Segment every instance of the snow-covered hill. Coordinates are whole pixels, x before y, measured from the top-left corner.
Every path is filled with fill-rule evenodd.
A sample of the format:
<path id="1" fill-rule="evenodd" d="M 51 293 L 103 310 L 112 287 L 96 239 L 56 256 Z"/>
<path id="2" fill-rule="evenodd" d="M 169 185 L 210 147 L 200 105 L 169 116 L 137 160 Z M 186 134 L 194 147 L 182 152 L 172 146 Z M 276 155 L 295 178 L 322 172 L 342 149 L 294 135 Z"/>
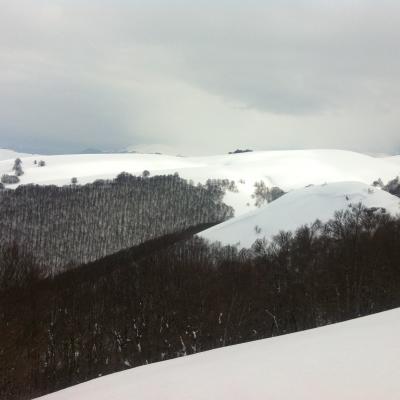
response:
<path id="1" fill-rule="evenodd" d="M 195 355 L 149 365 L 110 375 L 45 396 L 42 400 L 161 400 L 208 400 L 212 399 L 227 400 L 239 399 L 320 400 L 374 400 L 378 399 L 398 400 L 400 392 L 400 340 L 400 308 L 390 311 L 346 322 L 302 332 L 201 353 Z"/>
<path id="2" fill-rule="evenodd" d="M 0 147 L 0 161 L 7 160 L 13 160 L 16 158 L 20 158 L 33 156 L 31 154 L 23 153 L 19 153 L 12 150 L 6 149 L 1 149 Z"/>
<path id="3" fill-rule="evenodd" d="M 395 215 L 400 213 L 400 199 L 380 189 L 358 182 L 340 182 L 309 187 L 295 190 L 288 193 L 276 200 L 261 208 L 242 215 L 215 226 L 201 233 L 200 236 L 212 241 L 218 241 L 224 244 L 238 244 L 243 247 L 250 247 L 256 239 L 265 237 L 270 238 L 283 230 L 294 230 L 302 225 L 312 223 L 318 218 L 324 223 L 334 216 L 335 211 L 348 208 L 350 204 L 356 205 L 361 202 L 367 207 L 380 207 Z M 255 226 L 259 228 L 256 233 Z"/>
<path id="4" fill-rule="evenodd" d="M 397 156 L 386 157 L 385 160 L 395 163 L 400 166 L 400 155 L 395 155 Z"/>
<path id="5" fill-rule="evenodd" d="M 228 155 L 201 157 L 180 157 L 152 154 L 112 154 L 40 156 L 22 157 L 25 174 L 21 178 L 21 184 L 33 183 L 62 185 L 69 184 L 72 177 L 77 177 L 79 183 L 85 183 L 104 178 L 113 178 L 122 171 L 139 174 L 145 169 L 150 171 L 152 175 L 178 172 L 184 178 L 203 183 L 210 178 L 235 180 L 238 189 L 238 193 L 228 191 L 224 199 L 227 204 L 234 207 L 237 216 L 255 208 L 254 201 L 251 196 L 254 192 L 254 182 L 263 180 L 268 187 L 278 186 L 287 191 L 304 187 L 309 184 L 322 184 L 326 182 L 355 181 L 371 184 L 375 179 L 380 178 L 385 182 L 400 174 L 400 165 L 389 158 L 378 158 L 353 152 L 336 150 L 297 150 L 295 151 L 265 151 Z M 11 172 L 13 161 L 0 161 L 0 174 Z M 33 161 L 43 159 L 46 163 L 46 167 L 38 167 Z"/>

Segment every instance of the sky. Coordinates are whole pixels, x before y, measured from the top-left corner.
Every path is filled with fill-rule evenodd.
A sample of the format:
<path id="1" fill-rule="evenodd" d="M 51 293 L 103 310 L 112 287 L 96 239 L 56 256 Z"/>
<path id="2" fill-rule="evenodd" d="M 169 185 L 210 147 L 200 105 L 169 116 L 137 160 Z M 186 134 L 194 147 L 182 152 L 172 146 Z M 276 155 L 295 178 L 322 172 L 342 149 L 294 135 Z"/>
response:
<path id="1" fill-rule="evenodd" d="M 400 2 L 396 0 L 318 0 L 219 0 L 168 0 L 0 0 L 0 146 L 28 152 L 57 153 L 77 152 L 88 147 L 111 151 L 126 149 L 195 155 L 223 153 L 239 148 L 265 150 L 311 148 L 340 148 L 372 153 L 400 153 Z"/>

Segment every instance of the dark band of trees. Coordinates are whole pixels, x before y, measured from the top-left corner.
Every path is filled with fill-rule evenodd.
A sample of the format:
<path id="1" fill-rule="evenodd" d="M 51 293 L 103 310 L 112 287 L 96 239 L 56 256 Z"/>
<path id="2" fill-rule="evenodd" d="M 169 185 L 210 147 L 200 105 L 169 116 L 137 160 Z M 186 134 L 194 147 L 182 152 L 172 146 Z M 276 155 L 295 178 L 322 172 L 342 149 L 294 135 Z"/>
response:
<path id="1" fill-rule="evenodd" d="M 217 181 L 210 181 L 205 185 L 191 185 L 177 175 L 146 177 L 138 177 L 122 172 L 116 179 L 108 181 L 103 180 L 82 186 L 74 184 L 61 187 L 53 186 L 23 185 L 14 190 L 0 190 L 0 247 L 16 243 L 20 250 L 35 257 L 40 264 L 53 265 L 55 272 L 68 264 L 75 265 L 94 260 L 157 237 L 180 231 L 199 224 L 215 224 L 233 216 L 233 209 L 222 202 L 225 188 Z"/>

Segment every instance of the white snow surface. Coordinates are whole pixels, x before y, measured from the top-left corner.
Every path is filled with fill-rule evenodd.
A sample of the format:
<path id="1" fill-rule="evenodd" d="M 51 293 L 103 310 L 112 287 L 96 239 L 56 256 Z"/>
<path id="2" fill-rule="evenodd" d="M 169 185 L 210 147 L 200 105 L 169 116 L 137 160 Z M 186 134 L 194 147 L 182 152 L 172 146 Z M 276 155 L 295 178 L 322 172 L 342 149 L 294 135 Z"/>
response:
<path id="1" fill-rule="evenodd" d="M 335 211 L 347 209 L 352 205 L 362 204 L 367 207 L 377 207 L 384 208 L 393 215 L 400 214 L 400 199 L 378 188 L 372 187 L 360 182 L 338 182 L 299 189 L 289 192 L 276 200 L 260 208 L 224 222 L 202 232 L 198 235 L 213 242 L 218 241 L 225 245 L 238 245 L 242 247 L 251 247 L 256 239 L 265 238 L 270 239 L 282 230 L 293 231 L 303 225 L 312 223 L 317 219 L 326 222 L 334 216 Z M 256 232 L 255 226 L 261 228 L 260 233 Z"/>
<path id="2" fill-rule="evenodd" d="M 262 399 L 281 400 L 374 400 L 378 399 L 398 400 L 400 393 L 400 308 L 385 312 L 324 327 L 287 335 L 229 347 L 136 368 L 97 379 L 42 397 L 43 400 L 191 400 L 258 400 Z"/>
<path id="3" fill-rule="evenodd" d="M 31 154 L 23 153 L 19 153 L 12 150 L 6 149 L 1 149 L 0 147 L 0 161 L 6 160 L 10 160 L 9 159 L 14 161 L 16 158 L 20 158 L 32 156 Z"/>
<path id="4" fill-rule="evenodd" d="M 395 155 L 397 156 L 386 157 L 385 160 L 395 163 L 400 166 L 400 155 Z"/>
<path id="5" fill-rule="evenodd" d="M 111 179 L 123 171 L 139 175 L 145 168 L 153 175 L 178 172 L 181 177 L 203 183 L 210 178 L 235 180 L 239 193 L 227 192 L 224 202 L 234 208 L 237 216 L 255 208 L 254 201 L 251 196 L 254 192 L 254 182 L 263 180 L 267 186 L 278 186 L 287 191 L 304 187 L 309 184 L 322 184 L 326 182 L 357 181 L 369 184 L 380 177 L 385 183 L 400 174 L 400 165 L 391 158 L 381 158 L 348 151 L 336 150 L 292 150 L 288 151 L 260 151 L 240 154 L 200 157 L 185 157 L 151 154 L 97 154 L 38 156 L 22 156 L 24 174 L 20 179 L 20 184 L 30 183 L 64 185 L 70 183 L 72 177 L 77 177 L 79 183 L 83 184 L 99 179 Z M 0 162 L 0 174 L 11 172 L 14 155 L 8 159 Z M 46 163 L 46 167 L 37 167 L 33 162 L 42 158 Z"/>

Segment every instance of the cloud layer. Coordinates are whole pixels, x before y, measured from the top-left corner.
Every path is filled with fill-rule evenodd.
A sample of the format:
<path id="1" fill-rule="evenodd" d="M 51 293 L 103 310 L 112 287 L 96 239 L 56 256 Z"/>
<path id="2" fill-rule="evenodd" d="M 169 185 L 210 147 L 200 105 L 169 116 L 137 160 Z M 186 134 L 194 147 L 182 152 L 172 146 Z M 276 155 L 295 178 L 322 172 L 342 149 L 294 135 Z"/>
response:
<path id="1" fill-rule="evenodd" d="M 148 149 L 161 147 L 190 154 L 225 152 L 237 147 L 265 149 L 332 147 L 374 152 L 398 152 L 400 148 L 400 114 L 397 109 L 400 98 L 400 4 L 396 1 L 290 1 L 233 1 L 207 2 L 92 0 L 0 0 L 0 145 L 34 151 L 68 152 L 90 147 L 117 149 L 128 147 Z"/>

